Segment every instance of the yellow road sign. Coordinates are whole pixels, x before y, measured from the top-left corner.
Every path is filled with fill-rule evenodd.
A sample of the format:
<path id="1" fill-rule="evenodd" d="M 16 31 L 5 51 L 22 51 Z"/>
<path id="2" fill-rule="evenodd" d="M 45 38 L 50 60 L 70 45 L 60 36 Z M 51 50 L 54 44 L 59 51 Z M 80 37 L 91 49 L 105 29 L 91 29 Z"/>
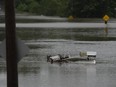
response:
<path id="1" fill-rule="evenodd" d="M 109 20 L 109 16 L 107 15 L 106 14 L 103 18 L 104 21 L 108 21 Z"/>
<path id="2" fill-rule="evenodd" d="M 73 16 L 69 16 L 68 18 L 69 20 L 73 20 L 75 18 Z"/>

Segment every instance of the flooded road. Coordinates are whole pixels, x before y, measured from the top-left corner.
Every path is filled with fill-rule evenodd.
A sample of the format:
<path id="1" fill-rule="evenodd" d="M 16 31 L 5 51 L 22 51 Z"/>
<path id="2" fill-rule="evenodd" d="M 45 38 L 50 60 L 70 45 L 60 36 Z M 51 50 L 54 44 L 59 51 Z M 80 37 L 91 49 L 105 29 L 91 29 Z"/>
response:
<path id="1" fill-rule="evenodd" d="M 31 49 L 30 52 L 30 58 L 27 57 L 22 60 L 19 64 L 19 81 L 20 87 L 78 87 L 114 87 L 116 86 L 115 82 L 116 78 L 116 51 L 115 46 L 116 48 L 116 42 L 114 41 L 98 41 L 100 42 L 94 41 L 75 41 L 71 40 L 55 39 L 53 40 L 49 39 L 41 39 L 43 40 L 33 41 L 28 42 L 27 44 L 31 46 L 33 45 L 36 46 L 31 48 L 33 48 L 38 47 L 35 49 Z M 65 54 L 78 55 L 79 53 L 79 51 L 96 51 L 97 53 L 97 59 L 96 57 L 97 64 L 89 64 L 76 62 L 68 63 L 61 63 L 63 64 L 55 63 L 51 64 L 46 62 L 46 55 L 50 55 L 48 54 L 54 55 L 59 53 L 60 54 Z"/>
<path id="2" fill-rule="evenodd" d="M 102 23 L 75 23 L 61 22 L 63 23 L 60 22 L 58 23 L 18 23 L 17 22 L 16 27 L 21 29 L 24 28 L 105 28 L 106 26 L 106 24 Z M 116 28 L 116 27 L 115 23 L 108 23 L 107 27 L 108 25 L 108 28 Z M 0 27 L 3 28 L 5 27 L 5 24 L 0 24 Z"/>
<path id="3" fill-rule="evenodd" d="M 82 28 L 77 28 L 73 29 L 73 28 L 66 29 L 64 28 L 60 29 L 54 28 L 55 29 L 49 28 L 44 29 L 42 28 L 27 28 L 22 29 L 17 29 L 17 37 L 21 38 L 30 49 L 30 51 L 27 56 L 26 56 L 20 61 L 18 65 L 19 79 L 19 87 L 116 87 L 116 82 L 115 84 L 116 78 L 116 40 L 116 29 L 114 28 L 110 28 L 108 33 L 107 36 L 104 32 L 104 28 L 96 29 L 98 28 L 88 28 L 90 29 Z M 66 54 L 75 55 L 79 55 L 80 50 L 81 51 L 96 51 L 97 55 L 96 59 L 97 63 L 95 64 L 91 64 L 75 62 L 67 63 L 55 63 L 51 64 L 46 61 L 46 56 L 49 55 L 53 55 L 60 54 L 64 55 Z M 0 87 L 6 87 L 6 67 L 5 60 L 1 58 L 0 59 Z M 1 29 L 0 34 L 2 38 L 0 38 L 2 41 L 4 37 L 3 34 L 4 30 Z"/>

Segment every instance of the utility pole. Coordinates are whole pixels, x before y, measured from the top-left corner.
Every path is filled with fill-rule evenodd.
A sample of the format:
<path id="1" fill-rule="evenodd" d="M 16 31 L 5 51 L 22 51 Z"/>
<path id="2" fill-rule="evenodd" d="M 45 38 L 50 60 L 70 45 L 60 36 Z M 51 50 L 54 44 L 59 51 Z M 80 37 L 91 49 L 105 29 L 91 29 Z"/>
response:
<path id="1" fill-rule="evenodd" d="M 14 0 L 5 0 L 5 22 L 6 26 L 5 24 L 6 32 L 6 57 L 7 71 L 7 87 L 18 87 L 18 78 L 17 63 L 18 63 L 17 60 L 17 54 L 16 39 L 16 34 L 15 27 L 16 29 L 15 18 L 15 7 Z"/>

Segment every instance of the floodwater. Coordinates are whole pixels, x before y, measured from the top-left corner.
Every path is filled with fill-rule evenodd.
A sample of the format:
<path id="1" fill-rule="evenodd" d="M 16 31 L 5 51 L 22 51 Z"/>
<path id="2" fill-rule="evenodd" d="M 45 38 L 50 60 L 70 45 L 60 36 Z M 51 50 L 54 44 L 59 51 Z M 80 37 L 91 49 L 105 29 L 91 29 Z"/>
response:
<path id="1" fill-rule="evenodd" d="M 32 28 L 34 29 L 21 29 L 17 30 L 17 36 L 22 39 L 25 43 L 30 48 L 30 52 L 18 63 L 19 87 L 116 87 L 116 82 L 115 84 L 116 78 L 116 48 L 115 33 L 116 33 L 115 29 L 109 29 L 109 32 L 106 34 L 103 29 L 75 29 L 50 29 L 52 28 L 44 29 L 36 29 Z M 66 54 L 75 55 L 79 55 L 80 50 L 81 51 L 96 51 L 97 55 L 96 59 L 97 63 L 96 64 L 86 63 L 73 62 L 69 63 L 55 63 L 51 64 L 46 61 L 46 56 L 49 55 L 53 55 L 60 54 L 64 55 Z M 4 59 L 0 59 L 0 87 L 6 87 L 6 67 Z M 1 37 L 3 35 L 5 35 L 0 33 Z M 2 29 L 0 32 L 4 33 L 3 32 Z"/>

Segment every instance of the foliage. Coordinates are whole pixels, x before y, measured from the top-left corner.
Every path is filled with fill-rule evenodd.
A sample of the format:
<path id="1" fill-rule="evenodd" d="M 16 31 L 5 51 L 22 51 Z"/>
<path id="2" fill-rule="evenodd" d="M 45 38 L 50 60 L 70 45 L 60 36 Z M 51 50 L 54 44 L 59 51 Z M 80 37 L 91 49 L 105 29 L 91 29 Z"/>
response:
<path id="1" fill-rule="evenodd" d="M 22 11 L 22 12 L 26 11 L 27 12 L 34 13 L 42 15 L 48 15 L 53 16 L 57 15 L 60 16 L 65 16 L 65 13 L 67 12 L 65 12 L 67 8 L 68 4 L 68 0 L 49 0 L 51 1 L 47 0 L 19 0 L 21 1 L 17 3 L 19 3 L 17 7 L 16 7 L 18 11 Z"/>
<path id="2" fill-rule="evenodd" d="M 114 15 L 115 17 L 115 10 L 114 10 L 116 7 L 115 8 L 116 4 L 116 1 L 114 0 L 70 0 L 69 3 L 69 7 L 70 11 L 69 14 L 73 13 L 72 14 L 73 16 L 82 17 L 87 17 L 85 18 L 92 17 L 102 17 L 106 14 L 113 17 Z"/>
<path id="3" fill-rule="evenodd" d="M 97 17 L 102 17 L 106 14 L 110 16 L 110 17 L 114 17 L 116 14 L 116 9 L 115 11 L 116 5 L 116 0 L 20 0 L 20 1 L 18 0 L 18 2 L 17 7 L 16 7 L 18 11 L 26 12 L 35 13 L 41 15 L 59 16 L 68 16 L 72 15 L 72 16 L 84 18 Z"/>
<path id="4" fill-rule="evenodd" d="M 27 11 L 27 5 L 24 3 L 22 3 L 16 8 L 20 11 Z"/>

